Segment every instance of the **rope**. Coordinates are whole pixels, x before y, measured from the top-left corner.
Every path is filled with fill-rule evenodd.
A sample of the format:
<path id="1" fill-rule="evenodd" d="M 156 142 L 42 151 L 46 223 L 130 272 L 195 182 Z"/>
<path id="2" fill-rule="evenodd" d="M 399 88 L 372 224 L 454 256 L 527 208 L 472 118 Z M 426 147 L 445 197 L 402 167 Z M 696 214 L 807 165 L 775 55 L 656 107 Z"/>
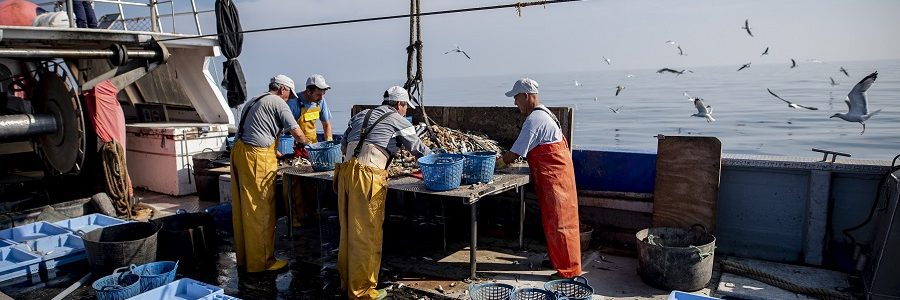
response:
<path id="1" fill-rule="evenodd" d="M 127 215 L 128 219 L 132 219 L 132 196 L 130 192 L 131 182 L 125 162 L 125 152 L 121 145 L 115 141 L 111 141 L 103 144 L 101 150 L 102 164 L 104 172 L 104 179 L 107 192 L 111 199 L 118 215 Z"/>
<path id="2" fill-rule="evenodd" d="M 790 291 L 815 297 L 826 300 L 851 300 L 852 298 L 845 294 L 840 292 L 828 289 L 803 286 L 793 283 L 760 270 L 733 261 L 723 260 L 720 264 L 722 271 L 736 274 L 760 281 L 770 285 Z"/>

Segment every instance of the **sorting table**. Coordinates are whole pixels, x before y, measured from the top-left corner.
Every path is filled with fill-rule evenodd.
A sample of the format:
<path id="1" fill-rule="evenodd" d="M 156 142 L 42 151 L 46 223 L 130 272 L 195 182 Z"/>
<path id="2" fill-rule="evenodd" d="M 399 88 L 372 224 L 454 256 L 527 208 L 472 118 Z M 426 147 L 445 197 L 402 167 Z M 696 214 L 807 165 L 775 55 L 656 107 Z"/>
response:
<path id="1" fill-rule="evenodd" d="M 514 189 L 518 191 L 520 204 L 519 219 L 519 247 L 523 248 L 524 215 L 525 211 L 523 186 L 530 182 L 528 164 L 514 164 L 507 168 L 496 171 L 492 182 L 473 185 L 463 185 L 453 190 L 437 192 L 426 189 L 423 182 L 416 178 L 407 176 L 388 179 L 388 189 L 417 193 L 449 197 L 462 199 L 464 204 L 470 205 L 471 209 L 470 272 L 470 279 L 476 279 L 477 256 L 477 202 L 484 197 L 499 194 Z M 292 176 L 296 176 L 313 179 L 327 181 L 333 181 L 333 171 L 317 172 L 311 172 L 309 168 L 287 167 L 280 170 L 286 181 Z M 288 207 L 288 219 L 292 224 L 292 210 Z M 293 201 L 287 201 L 291 206 Z M 290 189 L 287 194 L 292 195 Z M 290 182 L 285 182 L 290 187 Z"/>

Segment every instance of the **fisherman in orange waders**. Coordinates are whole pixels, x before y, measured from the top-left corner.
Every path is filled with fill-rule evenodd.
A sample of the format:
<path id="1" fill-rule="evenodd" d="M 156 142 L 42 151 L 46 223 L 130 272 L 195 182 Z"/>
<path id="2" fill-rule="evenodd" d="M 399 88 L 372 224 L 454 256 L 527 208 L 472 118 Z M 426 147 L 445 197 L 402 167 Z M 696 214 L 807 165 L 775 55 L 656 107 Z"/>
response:
<path id="1" fill-rule="evenodd" d="M 316 124 L 317 120 L 321 123 L 325 141 L 331 141 L 333 137 L 331 122 L 332 115 L 323 96 L 332 88 L 325 81 L 324 76 L 317 74 L 312 74 L 306 81 L 305 90 L 296 94 L 297 98 L 288 100 L 287 103 L 297 123 L 310 144 L 318 142 L 317 137 Z M 295 178 L 288 183 L 283 186 L 283 195 L 287 195 L 287 199 L 292 199 L 292 206 L 293 226 L 300 227 L 301 223 L 314 217 L 316 190 L 316 185 L 299 178 Z M 309 159 L 308 153 L 305 148 L 299 147 L 295 151 L 295 156 Z M 288 195 L 287 191 L 295 191 L 294 195 Z"/>
<path id="2" fill-rule="evenodd" d="M 237 131 L 235 144 L 231 154 L 231 168 L 232 217 L 234 232 L 234 245 L 238 270 L 244 269 L 249 272 L 275 271 L 287 267 L 287 261 L 276 259 L 274 255 L 275 243 L 275 206 L 274 202 L 277 161 L 276 157 L 277 141 L 276 137 L 283 130 L 287 130 L 301 145 L 308 142 L 296 121 L 292 117 L 286 100 L 295 97 L 293 80 L 284 75 L 277 75 L 270 80 L 268 92 L 246 103 L 242 112 Z"/>
<path id="3" fill-rule="evenodd" d="M 525 156 L 528 162 L 539 204 L 550 262 L 557 272 L 551 275 L 551 279 L 568 278 L 581 275 L 581 259 L 578 205 L 572 157 L 558 120 L 539 100 L 538 83 L 530 78 L 524 78 L 515 82 L 512 89 L 504 95 L 513 99 L 520 112 L 527 116 L 519 135 L 510 150 L 504 153 L 496 162 L 496 168 L 504 168 L 521 156 Z"/>

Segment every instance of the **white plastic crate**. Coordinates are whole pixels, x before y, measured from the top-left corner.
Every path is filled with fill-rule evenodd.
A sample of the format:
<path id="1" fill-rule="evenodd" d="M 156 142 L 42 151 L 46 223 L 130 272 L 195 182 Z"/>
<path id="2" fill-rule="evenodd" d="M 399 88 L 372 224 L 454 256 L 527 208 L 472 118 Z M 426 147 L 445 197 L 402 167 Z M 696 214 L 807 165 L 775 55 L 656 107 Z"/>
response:
<path id="1" fill-rule="evenodd" d="M 213 297 L 224 294 L 223 289 L 219 287 L 201 282 L 188 278 L 183 278 L 170 283 L 148 291 L 128 299 L 131 300 L 168 300 L 172 299 L 185 300 L 200 300 L 223 299 Z"/>

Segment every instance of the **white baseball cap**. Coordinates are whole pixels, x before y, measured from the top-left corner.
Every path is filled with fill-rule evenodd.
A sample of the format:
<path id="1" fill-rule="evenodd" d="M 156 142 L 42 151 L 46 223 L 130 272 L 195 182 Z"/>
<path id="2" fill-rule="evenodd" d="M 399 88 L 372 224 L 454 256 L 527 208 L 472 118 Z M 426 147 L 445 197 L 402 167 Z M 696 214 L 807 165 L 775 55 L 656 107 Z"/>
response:
<path id="1" fill-rule="evenodd" d="M 287 76 L 285 75 L 279 74 L 274 77 L 270 79 L 270 83 L 274 83 L 279 84 L 286 87 L 290 89 L 290 94 L 291 94 L 290 98 L 294 98 L 296 97 L 295 90 L 295 85 L 293 80 Z"/>
<path id="2" fill-rule="evenodd" d="M 308 78 L 306 82 L 306 86 L 315 86 L 320 89 L 325 90 L 330 89 L 330 87 L 326 82 L 323 76 L 319 74 L 313 74 Z"/>
<path id="3" fill-rule="evenodd" d="M 415 109 L 415 106 L 410 99 L 409 94 L 407 90 L 399 86 L 393 86 L 385 91 L 384 96 L 384 101 L 393 101 L 406 102 L 411 108 Z"/>
<path id="4" fill-rule="evenodd" d="M 522 78 L 515 82 L 511 90 L 504 94 L 508 97 L 513 97 L 520 93 L 524 93 L 539 94 L 538 87 L 539 86 L 537 82 L 529 78 Z"/>

